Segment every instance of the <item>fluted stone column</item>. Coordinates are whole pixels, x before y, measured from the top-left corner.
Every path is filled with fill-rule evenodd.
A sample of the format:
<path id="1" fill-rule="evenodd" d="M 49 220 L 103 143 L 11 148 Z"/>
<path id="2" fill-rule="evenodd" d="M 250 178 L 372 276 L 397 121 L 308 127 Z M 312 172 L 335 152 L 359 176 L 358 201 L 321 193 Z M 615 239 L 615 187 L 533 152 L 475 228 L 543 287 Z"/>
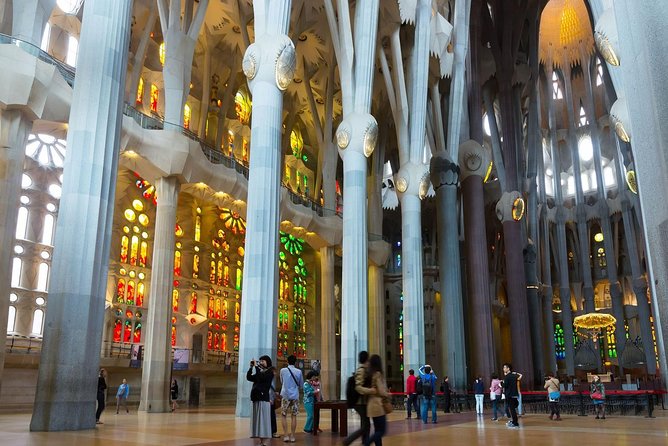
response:
<path id="1" fill-rule="evenodd" d="M 56 4 L 56 0 L 21 0 L 12 2 L 13 19 L 12 24 L 12 34 L 15 38 L 26 41 L 38 47 L 40 46 L 43 33 L 46 24 Z"/>
<path id="2" fill-rule="evenodd" d="M 489 270 L 487 246 L 485 227 L 483 181 L 490 159 L 486 150 L 477 141 L 469 140 L 460 145 L 459 164 L 462 170 L 461 178 L 464 206 L 465 241 L 467 269 L 467 277 L 469 306 L 468 310 L 472 317 L 473 326 L 470 330 L 471 373 L 487 374 L 496 369 L 494 342 L 492 324 L 492 314 L 489 284 Z"/>
<path id="3" fill-rule="evenodd" d="M 176 215 L 180 185 L 176 177 L 162 177 L 155 180 L 157 200 L 154 244 L 151 269 L 151 279 L 148 300 L 147 324 L 144 336 L 146 338 L 142 372 L 142 383 L 139 410 L 158 413 L 170 411 L 170 398 L 169 393 L 172 364 L 171 347 L 172 292 L 173 288 Z"/>
<path id="4" fill-rule="evenodd" d="M 246 380 L 247 366 L 252 359 L 264 354 L 275 357 L 277 342 L 276 320 L 278 287 L 279 215 L 279 202 L 281 167 L 281 141 L 283 93 L 292 81 L 295 68 L 295 47 L 287 35 L 291 1 L 285 0 L 268 3 L 258 2 L 254 3 L 256 40 L 246 51 L 243 62 L 243 67 L 253 99 L 253 112 L 251 126 L 251 145 L 248 187 L 246 249 L 243 274 L 244 280 L 240 325 L 240 339 L 236 416 L 250 416 L 251 403 L 249 398 L 251 383 Z"/>
<path id="5" fill-rule="evenodd" d="M 459 242 L 459 215 L 457 203 L 457 187 L 459 180 L 459 166 L 451 160 L 445 152 L 433 156 L 430 163 L 430 175 L 432 184 L 436 192 L 437 207 L 439 283 L 442 300 L 441 313 L 444 329 L 440 336 L 440 340 L 444 353 L 444 360 L 441 371 L 442 376 L 449 375 L 452 387 L 458 389 L 465 388 L 467 380 L 466 372 L 467 356 L 465 340 L 465 324 L 461 284 L 461 264 Z"/>
<path id="6" fill-rule="evenodd" d="M 320 315 L 321 336 L 320 340 L 321 362 L 321 372 L 320 379 L 322 386 L 322 393 L 326 399 L 337 399 L 336 388 L 337 369 L 336 356 L 336 310 L 334 289 L 335 285 L 334 269 L 335 263 L 335 253 L 333 247 L 322 247 L 320 251 L 321 280 Z"/>
<path id="7" fill-rule="evenodd" d="M 21 110 L 0 110 L 0 268 L 0 327 L 7 327 L 11 273 L 11 267 L 18 211 L 26 143 L 32 122 L 24 117 Z M 3 347 L 0 351 L 0 386 L 2 382 L 4 366 L 5 351 Z"/>
<path id="8" fill-rule="evenodd" d="M 70 117 L 62 197 L 60 202 L 49 292 L 48 311 L 46 315 L 36 397 L 30 429 L 34 431 L 92 429 L 95 425 L 96 393 L 105 302 L 122 115 L 121 110 L 127 64 L 127 52 L 130 29 L 131 0 L 87 0 L 84 12 L 78 59 L 77 77 Z"/>

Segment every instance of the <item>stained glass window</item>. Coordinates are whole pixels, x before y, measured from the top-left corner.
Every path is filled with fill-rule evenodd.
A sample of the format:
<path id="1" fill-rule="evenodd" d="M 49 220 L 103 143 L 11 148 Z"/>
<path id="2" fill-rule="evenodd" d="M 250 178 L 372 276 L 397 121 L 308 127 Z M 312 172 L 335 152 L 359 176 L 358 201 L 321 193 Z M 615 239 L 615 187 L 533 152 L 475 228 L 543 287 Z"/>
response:
<path id="1" fill-rule="evenodd" d="M 136 343 L 142 342 L 141 341 L 142 326 L 141 322 L 136 322 L 135 327 L 135 329 L 133 335 L 133 342 Z"/>
<path id="2" fill-rule="evenodd" d="M 129 280 L 127 285 L 126 302 L 129 305 L 134 305 L 135 287 L 135 282 L 131 280 Z"/>
<path id="3" fill-rule="evenodd" d="M 280 242 L 290 254 L 297 255 L 302 254 L 304 241 L 305 240 L 297 238 L 290 234 L 280 231 Z"/>
<path id="4" fill-rule="evenodd" d="M 190 297 L 189 314 L 197 313 L 197 294 L 194 292 L 192 292 Z"/>
<path id="5" fill-rule="evenodd" d="M 9 306 L 9 308 L 7 330 L 8 333 L 14 332 L 15 328 L 16 316 L 16 307 L 14 306 Z"/>
<path id="6" fill-rule="evenodd" d="M 291 133 L 290 138 L 290 142 L 292 153 L 296 158 L 300 158 L 301 156 L 304 144 L 302 135 L 300 129 L 294 129 Z"/>
<path id="7" fill-rule="evenodd" d="M 158 112 L 159 92 L 158 88 L 155 84 L 151 84 L 151 88 L 150 109 L 153 112 Z"/>
<path id="8" fill-rule="evenodd" d="M 222 208 L 221 210 L 220 219 L 224 222 L 225 227 L 231 230 L 233 234 L 245 234 L 246 228 L 246 223 L 239 213 L 231 210 L 227 208 Z"/>
<path id="9" fill-rule="evenodd" d="M 201 238 L 201 216 L 198 214 L 202 211 L 200 211 L 200 208 L 197 208 L 199 212 L 198 213 L 195 220 L 195 233 L 194 235 L 195 241 L 199 242 Z"/>
<path id="10" fill-rule="evenodd" d="M 15 237 L 18 239 L 25 239 L 26 235 L 27 228 L 28 214 L 28 209 L 24 207 L 20 207 L 18 211 L 17 223 L 16 228 Z"/>
<path id="11" fill-rule="evenodd" d="M 176 312 L 178 311 L 179 303 L 179 293 L 178 289 L 174 288 L 172 294 L 172 307 L 174 312 Z"/>
<path id="12" fill-rule="evenodd" d="M 614 327 L 608 327 L 606 331 L 607 350 L 608 358 L 610 359 L 617 358 L 616 341 L 614 330 Z"/>
<path id="13" fill-rule="evenodd" d="M 122 323 L 121 319 L 116 319 L 114 326 L 113 335 L 113 341 L 116 342 L 121 342 Z"/>
<path id="14" fill-rule="evenodd" d="M 136 103 L 138 104 L 142 104 L 143 102 L 144 88 L 144 82 L 143 78 L 140 78 L 139 81 L 136 96 Z"/>
<path id="15" fill-rule="evenodd" d="M 227 320 L 228 318 L 228 302 L 226 299 L 224 302 L 223 300 L 222 311 L 222 318 L 223 320 Z"/>
<path id="16" fill-rule="evenodd" d="M 235 302 L 235 322 L 240 322 L 240 304 L 239 302 Z"/>
<path id="17" fill-rule="evenodd" d="M 132 323 L 130 320 L 126 320 L 124 324 L 123 337 L 123 342 L 127 343 L 131 343 L 132 329 Z"/>
<path id="18" fill-rule="evenodd" d="M 236 288 L 237 290 L 241 290 L 242 286 L 242 268 L 237 268 L 236 273 Z"/>
<path id="19" fill-rule="evenodd" d="M 565 348 L 564 331 L 560 323 L 556 323 L 555 326 L 554 333 L 555 353 L 557 359 L 564 359 L 566 355 L 565 352 Z"/>
<path id="20" fill-rule="evenodd" d="M 174 276 L 178 277 L 181 276 L 181 252 L 179 251 L 175 251 L 174 258 Z"/>
<path id="21" fill-rule="evenodd" d="M 163 64 L 163 67 L 165 63 L 166 53 L 165 43 L 163 42 L 162 42 L 159 47 L 159 60 L 162 66 Z"/>
<path id="22" fill-rule="evenodd" d="M 252 102 L 247 91 L 244 89 L 240 89 L 235 96 L 235 111 L 238 119 L 241 124 L 246 125 L 250 124 L 250 118 L 252 106 Z"/>
<path id="23" fill-rule="evenodd" d="M 137 265 L 137 261 L 139 248 L 139 240 L 138 236 L 134 235 L 133 235 L 131 239 L 130 252 L 130 265 Z"/>
<path id="24" fill-rule="evenodd" d="M 199 266 L 200 258 L 198 254 L 193 255 L 193 266 L 192 277 L 196 280 L 199 276 Z"/>
<path id="25" fill-rule="evenodd" d="M 139 307 L 143 306 L 143 304 L 145 293 L 145 285 L 143 282 L 139 282 L 137 286 L 136 300 L 135 304 Z"/>
<path id="26" fill-rule="evenodd" d="M 192 114 L 191 107 L 187 104 L 185 104 L 184 109 L 184 126 L 185 130 L 190 128 L 190 123 Z"/>

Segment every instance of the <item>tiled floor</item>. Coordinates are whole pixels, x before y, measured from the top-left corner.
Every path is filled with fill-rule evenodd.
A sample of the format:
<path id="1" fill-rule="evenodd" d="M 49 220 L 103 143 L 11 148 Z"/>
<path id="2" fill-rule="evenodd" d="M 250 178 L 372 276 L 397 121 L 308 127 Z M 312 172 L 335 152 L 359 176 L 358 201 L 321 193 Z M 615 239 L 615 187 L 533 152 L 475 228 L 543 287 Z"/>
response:
<path id="1" fill-rule="evenodd" d="M 510 445 L 623 446 L 634 445 L 639 446 L 668 445 L 668 412 L 658 409 L 653 419 L 628 416 L 614 416 L 598 421 L 591 416 L 585 417 L 569 416 L 560 422 L 550 421 L 546 415 L 528 415 L 520 419 L 522 427 L 518 430 L 507 429 L 503 421 L 493 422 L 488 415 L 478 419 L 473 413 L 439 415 L 438 423 L 425 425 L 417 419 L 405 420 L 404 412 L 395 412 L 389 415 L 388 433 L 383 442 L 385 446 L 415 446 L 420 444 L 501 446 Z M 111 445 L 117 446 L 140 445 L 176 446 L 185 445 L 228 446 L 255 446 L 259 441 L 248 438 L 249 420 L 235 418 L 231 408 L 206 408 L 199 410 L 180 410 L 174 413 L 162 414 L 135 413 L 115 415 L 113 411 L 106 411 L 101 418 L 105 422 L 94 430 L 73 432 L 31 433 L 28 429 L 30 414 L 0 415 L 0 445 L 35 445 L 66 446 Z M 339 436 L 326 431 L 316 437 L 300 432 L 304 422 L 303 413 L 298 421 L 297 445 L 316 446 L 341 445 Z M 322 413 L 321 428 L 329 427 L 329 410 Z M 283 446 L 281 439 L 273 439 L 272 446 Z M 358 422 L 354 416 L 349 425 L 352 430 Z"/>

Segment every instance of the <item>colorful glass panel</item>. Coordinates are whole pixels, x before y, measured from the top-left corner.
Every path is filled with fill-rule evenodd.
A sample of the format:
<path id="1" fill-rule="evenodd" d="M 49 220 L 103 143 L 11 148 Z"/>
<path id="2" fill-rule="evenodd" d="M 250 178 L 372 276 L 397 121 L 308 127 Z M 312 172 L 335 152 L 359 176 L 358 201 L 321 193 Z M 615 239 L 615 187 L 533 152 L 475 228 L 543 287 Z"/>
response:
<path id="1" fill-rule="evenodd" d="M 147 265 L 148 245 L 146 241 L 142 241 L 140 247 L 139 262 L 139 266 L 144 267 L 148 266 Z"/>
<path id="2" fill-rule="evenodd" d="M 565 350 L 565 344 L 564 331 L 560 323 L 555 324 L 554 333 L 555 353 L 557 359 L 564 359 L 566 355 Z"/>
<path id="3" fill-rule="evenodd" d="M 115 300 L 120 303 L 124 303 L 125 301 L 125 283 L 124 279 L 119 279 L 118 281 L 116 295 L 117 299 Z"/>
<path id="4" fill-rule="evenodd" d="M 129 239 L 128 237 L 124 235 L 121 239 L 121 243 L 120 260 L 121 263 L 127 263 L 128 259 L 128 255 Z"/>
<path id="5" fill-rule="evenodd" d="M 126 320 L 124 325 L 123 342 L 128 343 L 132 342 L 131 341 L 132 331 L 132 323 L 130 320 Z"/>
<path id="6" fill-rule="evenodd" d="M 113 335 L 113 341 L 116 342 L 121 342 L 122 321 L 118 318 L 115 322 L 114 326 Z"/>
<path id="7" fill-rule="evenodd" d="M 137 265 L 137 260 L 139 248 L 139 240 L 138 236 L 134 235 L 131 239 L 130 256 L 130 265 Z"/>
<path id="8" fill-rule="evenodd" d="M 145 285 L 143 282 L 139 282 L 137 286 L 136 300 L 135 304 L 139 307 L 143 306 L 145 294 Z"/>
<path id="9" fill-rule="evenodd" d="M 131 280 L 132 281 L 128 281 L 127 288 L 126 299 L 126 303 L 129 305 L 134 305 L 135 287 L 135 282 Z"/>
<path id="10" fill-rule="evenodd" d="M 135 329 L 133 335 L 133 342 L 136 343 L 142 342 L 141 341 L 142 326 L 141 322 L 137 322 L 135 325 Z"/>
<path id="11" fill-rule="evenodd" d="M 142 104 L 143 102 L 144 88 L 144 82 L 143 78 L 140 78 L 139 81 L 137 90 L 136 95 L 136 103 L 138 104 Z"/>
<path id="12" fill-rule="evenodd" d="M 179 293 L 178 289 L 173 289 L 172 296 L 172 304 L 173 310 L 174 312 L 178 312 L 179 302 Z"/>
<path id="13" fill-rule="evenodd" d="M 158 87 L 154 84 L 151 84 L 151 95 L 150 110 L 157 113 L 158 111 L 159 91 Z"/>

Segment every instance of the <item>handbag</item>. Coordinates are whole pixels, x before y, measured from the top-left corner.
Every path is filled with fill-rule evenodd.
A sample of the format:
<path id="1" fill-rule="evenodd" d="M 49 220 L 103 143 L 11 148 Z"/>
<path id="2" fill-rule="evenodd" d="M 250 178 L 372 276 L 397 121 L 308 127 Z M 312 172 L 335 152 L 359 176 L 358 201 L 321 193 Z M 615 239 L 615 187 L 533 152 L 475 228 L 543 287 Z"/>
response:
<path id="1" fill-rule="evenodd" d="M 497 395 L 496 394 L 495 392 L 490 392 L 490 400 L 496 400 Z"/>
<path id="2" fill-rule="evenodd" d="M 549 392 L 548 397 L 549 397 L 549 401 L 554 402 L 559 400 L 560 396 L 560 392 L 558 391 L 552 391 L 554 392 Z"/>
<path id="3" fill-rule="evenodd" d="M 280 394 L 276 393 L 274 397 L 274 410 L 277 410 L 281 408 L 282 402 L 282 397 Z"/>
<path id="4" fill-rule="evenodd" d="M 389 414 L 393 412 L 393 407 L 391 401 L 387 398 L 383 398 L 383 402 L 382 403 L 385 414 Z"/>
<path id="5" fill-rule="evenodd" d="M 596 390 L 590 394 L 591 399 L 598 400 L 604 400 L 605 398 L 599 390 Z"/>

